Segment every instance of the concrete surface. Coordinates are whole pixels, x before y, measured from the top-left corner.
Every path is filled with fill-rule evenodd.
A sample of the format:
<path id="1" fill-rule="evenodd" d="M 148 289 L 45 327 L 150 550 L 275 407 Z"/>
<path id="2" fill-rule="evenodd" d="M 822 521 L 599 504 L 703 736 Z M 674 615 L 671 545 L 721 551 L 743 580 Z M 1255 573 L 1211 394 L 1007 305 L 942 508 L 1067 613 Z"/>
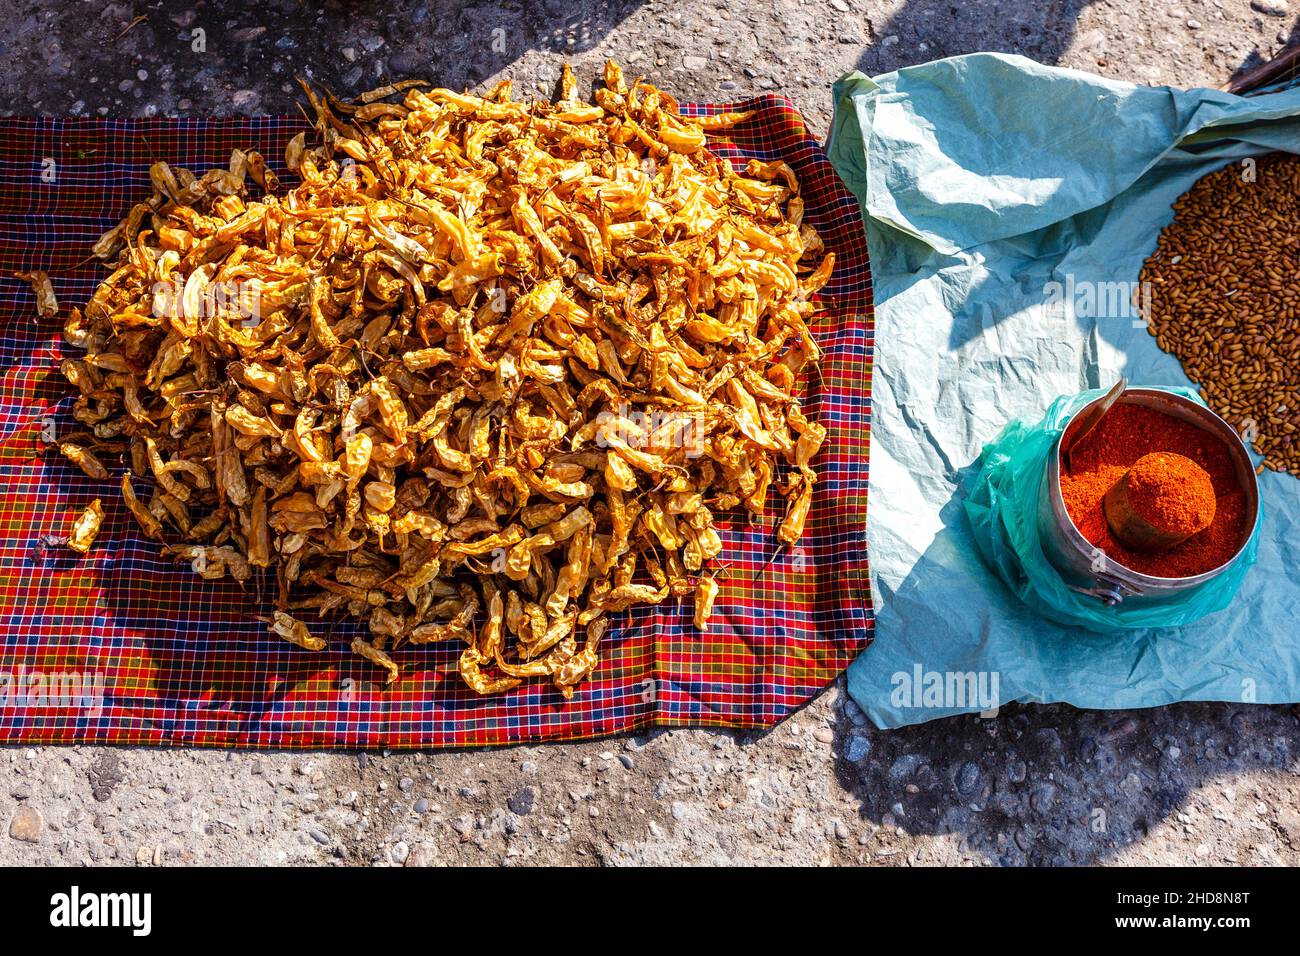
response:
<path id="1" fill-rule="evenodd" d="M 872 730 L 837 685 L 765 736 L 681 731 L 571 745 L 431 754 L 175 752 L 81 747 L 0 749 L 0 863 L 336 863 L 349 864 L 676 863 L 982 864 L 1058 863 L 1300 864 L 1300 730 L 1293 708 L 1190 704 L 1142 712 L 1088 713 L 1064 707 L 1006 707 L 996 719 L 962 718 L 886 733 Z M 829 123 L 829 83 L 850 67 L 876 73 L 937 57 L 990 48 L 1139 82 L 1218 86 L 1238 68 L 1270 58 L 1295 31 L 1300 3 L 1271 0 L 1172 3 L 1060 0 L 1031 5 L 1015 0 L 807 0 L 710 2 L 338 2 L 275 0 L 247 4 L 14 0 L 0 23 L 0 109 L 7 114 L 156 115 L 290 111 L 298 102 L 291 78 L 299 72 L 349 94 L 413 74 L 464 87 L 511 76 L 521 91 L 549 90 L 564 58 L 589 78 L 610 55 L 684 99 L 723 100 L 778 88 L 793 98 L 818 133 Z"/>

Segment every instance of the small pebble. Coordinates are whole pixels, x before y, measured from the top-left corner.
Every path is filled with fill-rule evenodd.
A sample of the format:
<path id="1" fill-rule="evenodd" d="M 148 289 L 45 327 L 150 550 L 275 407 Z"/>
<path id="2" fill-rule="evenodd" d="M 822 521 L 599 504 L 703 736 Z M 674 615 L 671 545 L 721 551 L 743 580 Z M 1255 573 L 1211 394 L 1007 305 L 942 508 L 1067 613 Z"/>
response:
<path id="1" fill-rule="evenodd" d="M 36 843 L 40 842 L 44 827 L 44 820 L 42 815 L 35 807 L 25 804 L 17 809 L 11 820 L 9 830 L 9 836 L 13 839 L 23 842 Z"/>
<path id="2" fill-rule="evenodd" d="M 894 761 L 888 772 L 888 776 L 892 779 L 900 781 L 912 775 L 920 765 L 922 758 L 913 754 L 905 754 Z"/>
<path id="3" fill-rule="evenodd" d="M 535 791 L 530 787 L 523 787 L 507 799 L 507 807 L 515 814 L 521 816 L 527 815 L 532 811 L 535 801 Z"/>
<path id="4" fill-rule="evenodd" d="M 957 791 L 966 797 L 973 794 L 979 789 L 981 774 L 979 766 L 974 761 L 967 761 L 960 767 L 956 779 Z"/>

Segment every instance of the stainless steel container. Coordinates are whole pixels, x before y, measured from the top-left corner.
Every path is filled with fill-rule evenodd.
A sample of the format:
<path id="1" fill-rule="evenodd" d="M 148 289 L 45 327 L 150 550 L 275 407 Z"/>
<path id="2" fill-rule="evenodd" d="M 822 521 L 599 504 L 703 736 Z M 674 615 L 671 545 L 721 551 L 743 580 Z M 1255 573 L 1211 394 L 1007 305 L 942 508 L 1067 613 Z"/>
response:
<path id="1" fill-rule="evenodd" d="M 1153 388 L 1126 388 L 1116 402 L 1146 406 L 1195 425 L 1225 442 L 1236 469 L 1237 480 L 1245 495 L 1245 534 L 1234 556 L 1219 567 L 1195 576 L 1176 578 L 1157 577 L 1136 572 L 1105 556 L 1082 536 L 1067 513 L 1061 490 L 1061 447 L 1068 448 L 1088 410 L 1105 399 L 1104 395 L 1072 415 L 1049 455 L 1039 494 L 1038 521 L 1045 554 L 1074 590 L 1093 595 L 1111 607 L 1122 602 L 1155 604 L 1202 584 L 1226 572 L 1239 558 L 1260 520 L 1258 480 L 1248 451 L 1236 431 L 1210 409 L 1180 395 Z"/>

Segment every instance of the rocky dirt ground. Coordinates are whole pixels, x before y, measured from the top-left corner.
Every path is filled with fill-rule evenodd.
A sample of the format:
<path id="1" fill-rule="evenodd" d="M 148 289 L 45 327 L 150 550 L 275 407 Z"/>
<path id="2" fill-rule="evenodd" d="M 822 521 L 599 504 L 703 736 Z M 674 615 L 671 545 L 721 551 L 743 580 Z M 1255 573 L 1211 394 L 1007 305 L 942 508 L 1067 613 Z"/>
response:
<path id="1" fill-rule="evenodd" d="M 0 749 L 0 863 L 322 863 L 399 865 L 551 863 L 1002 864 L 1037 863 L 1300 864 L 1300 728 L 1293 708 L 1193 704 L 1140 712 L 1088 713 L 1064 707 L 1005 707 L 996 719 L 962 718 L 886 733 L 873 730 L 837 685 L 766 735 L 681 730 L 578 744 L 450 753 L 239 753 L 69 747 Z M 523 92 L 548 92 L 564 59 L 590 77 L 608 55 L 685 99 L 719 101 L 777 89 L 791 97 L 819 133 L 830 121 L 829 83 L 851 67 L 875 73 L 946 55 L 994 49 L 1136 82 L 1219 86 L 1239 69 L 1270 58 L 1297 30 L 1300 4 L 1276 0 L 1191 0 L 1185 3 L 1064 0 L 1029 5 L 1015 0 L 734 0 L 724 3 L 634 2 L 324 2 L 191 3 L 12 0 L 0 25 L 0 110 L 6 114 L 173 115 L 286 112 L 297 108 L 293 76 L 306 75 L 347 94 L 414 74 L 469 88 L 509 76 Z"/>

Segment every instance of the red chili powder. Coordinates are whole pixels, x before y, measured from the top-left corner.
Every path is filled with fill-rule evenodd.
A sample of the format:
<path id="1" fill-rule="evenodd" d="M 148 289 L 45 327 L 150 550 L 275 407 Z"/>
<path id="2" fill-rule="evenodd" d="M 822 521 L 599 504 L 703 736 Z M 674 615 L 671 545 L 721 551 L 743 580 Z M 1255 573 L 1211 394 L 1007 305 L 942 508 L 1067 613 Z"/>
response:
<path id="1" fill-rule="evenodd" d="M 1158 529 L 1179 536 L 1197 533 L 1211 525 L 1217 506 L 1217 496 L 1208 474 L 1192 460 L 1181 455 L 1165 452 L 1146 454 L 1136 462 L 1128 472 L 1126 494 L 1128 505 L 1136 514 Z"/>
<path id="2" fill-rule="evenodd" d="M 1078 530 L 1093 545 L 1102 549 L 1111 560 L 1140 573 L 1161 577 L 1187 577 L 1215 569 L 1231 558 L 1240 547 L 1245 533 L 1245 495 L 1239 487 L 1228 449 L 1219 439 L 1189 423 L 1150 408 L 1133 404 L 1116 404 L 1071 455 L 1072 471 L 1067 473 L 1062 461 L 1061 489 L 1067 512 Z M 1168 551 L 1149 554 L 1130 551 L 1112 537 L 1105 518 L 1102 501 L 1109 488 L 1144 455 L 1163 452 L 1180 455 L 1198 464 L 1208 475 L 1216 497 L 1216 515 L 1209 527 Z"/>

